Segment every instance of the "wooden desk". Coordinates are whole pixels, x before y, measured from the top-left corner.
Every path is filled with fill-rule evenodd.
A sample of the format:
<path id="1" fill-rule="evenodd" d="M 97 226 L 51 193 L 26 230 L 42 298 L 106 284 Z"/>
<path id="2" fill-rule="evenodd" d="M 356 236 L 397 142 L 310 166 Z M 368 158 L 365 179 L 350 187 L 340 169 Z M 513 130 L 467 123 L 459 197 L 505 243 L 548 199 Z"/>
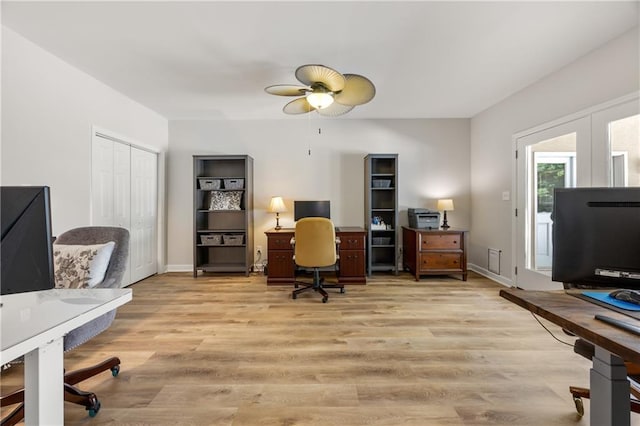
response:
<path id="1" fill-rule="evenodd" d="M 339 272 L 338 279 L 340 283 L 359 284 L 366 284 L 366 253 L 365 249 L 366 229 L 359 227 L 339 227 L 335 234 L 341 241 L 339 248 Z M 293 249 L 290 242 L 296 231 L 292 228 L 283 228 L 279 230 L 272 229 L 266 232 L 267 240 L 267 251 L 268 267 L 267 285 L 287 284 L 291 285 L 295 280 L 295 265 L 293 261 Z"/>
<path id="2" fill-rule="evenodd" d="M 64 401 L 63 336 L 74 329 L 130 301 L 132 297 L 132 289 L 56 289 L 6 295 L 0 297 L 0 319 L 1 335 L 0 366 L 24 355 L 25 367 L 25 422 L 26 426 L 46 424 L 60 425 L 64 423 Z"/>
<path id="3" fill-rule="evenodd" d="M 463 281 L 467 281 L 467 230 L 436 230 L 411 228 L 402 226 L 403 244 L 403 267 L 409 270 L 418 282 L 421 275 L 439 275 L 460 274 Z"/>
<path id="4" fill-rule="evenodd" d="M 513 289 L 504 289 L 500 291 L 500 296 L 546 319 L 595 345 L 596 350 L 590 375 L 591 397 L 590 422 L 592 426 L 630 426 L 629 385 L 623 360 L 640 363 L 640 337 L 595 319 L 596 313 L 632 323 L 639 322 L 630 317 L 589 302 L 561 291 L 556 292 L 529 291 Z"/>

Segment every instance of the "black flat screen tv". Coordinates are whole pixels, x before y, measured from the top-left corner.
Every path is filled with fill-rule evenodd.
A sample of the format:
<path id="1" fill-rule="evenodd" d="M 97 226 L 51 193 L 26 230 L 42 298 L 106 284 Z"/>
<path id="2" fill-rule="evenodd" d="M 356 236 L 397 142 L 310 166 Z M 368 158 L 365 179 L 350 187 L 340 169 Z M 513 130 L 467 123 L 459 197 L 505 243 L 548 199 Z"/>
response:
<path id="1" fill-rule="evenodd" d="M 49 187 L 24 187 L 0 187 L 0 216 L 1 230 L 0 253 L 0 295 L 50 289 L 54 287 L 54 275 Z"/>
<path id="2" fill-rule="evenodd" d="M 554 190 L 553 226 L 552 280 L 565 283 L 593 287 L 603 287 L 640 289 L 640 188 L 564 188 Z"/>
<path id="3" fill-rule="evenodd" d="M 330 219 L 330 201 L 326 200 L 324 201 L 294 201 L 294 220 L 297 221 L 300 219 L 308 217 L 322 217 Z"/>

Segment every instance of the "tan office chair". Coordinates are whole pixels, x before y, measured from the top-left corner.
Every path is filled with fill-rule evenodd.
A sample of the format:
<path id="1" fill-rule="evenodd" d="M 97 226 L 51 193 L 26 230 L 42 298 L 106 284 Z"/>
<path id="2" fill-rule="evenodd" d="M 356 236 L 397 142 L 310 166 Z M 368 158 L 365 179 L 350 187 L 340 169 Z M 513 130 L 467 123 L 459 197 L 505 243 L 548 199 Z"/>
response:
<path id="1" fill-rule="evenodd" d="M 102 281 L 95 288 L 120 288 L 127 265 L 129 250 L 129 233 L 126 229 L 114 227 L 83 227 L 70 230 L 60 235 L 56 240 L 54 244 L 75 245 L 84 245 L 103 244 L 113 240 L 115 245 Z M 74 385 L 109 369 L 114 377 L 118 375 L 120 368 L 120 359 L 116 357 L 111 357 L 96 365 L 65 373 L 64 380 L 64 397 L 65 401 L 84 406 L 90 417 L 94 417 L 100 409 L 101 404 L 95 393 L 81 390 Z M 116 310 L 113 310 L 69 332 L 63 339 L 65 352 L 70 350 L 84 343 L 110 327 L 116 315 Z M 17 405 L 13 410 L 5 415 L 0 421 L 0 425 L 5 426 L 14 425 L 22 420 L 24 416 L 24 388 L 0 397 L 0 407 Z"/>
<path id="2" fill-rule="evenodd" d="M 294 263 L 300 267 L 313 269 L 313 281 L 309 283 L 295 281 L 295 289 L 292 293 L 292 298 L 296 299 L 299 294 L 308 290 L 313 290 L 321 294 L 323 304 L 328 301 L 328 294 L 324 288 L 339 288 L 341 293 L 345 292 L 343 284 L 324 284 L 324 278 L 320 278 L 320 268 L 336 265 L 338 260 L 337 251 L 339 241 L 336 237 L 334 225 L 329 219 L 318 217 L 311 217 L 298 220 L 296 224 L 294 238 L 291 242 L 294 246 Z"/>

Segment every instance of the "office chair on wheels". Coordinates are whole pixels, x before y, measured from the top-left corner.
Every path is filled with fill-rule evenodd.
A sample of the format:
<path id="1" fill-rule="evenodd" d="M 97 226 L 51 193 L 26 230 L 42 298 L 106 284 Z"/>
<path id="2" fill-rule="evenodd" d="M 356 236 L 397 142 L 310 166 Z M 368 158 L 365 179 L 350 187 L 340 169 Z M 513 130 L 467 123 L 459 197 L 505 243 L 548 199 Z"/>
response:
<path id="1" fill-rule="evenodd" d="M 320 268 L 336 265 L 338 259 L 337 252 L 339 241 L 336 237 L 334 225 L 329 219 L 318 217 L 309 217 L 298 220 L 296 224 L 294 238 L 292 242 L 294 249 L 294 262 L 298 267 L 313 268 L 313 281 L 309 283 L 296 281 L 294 285 L 295 289 L 292 293 L 292 298 L 296 299 L 299 294 L 308 290 L 312 290 L 321 294 L 323 303 L 327 303 L 329 295 L 324 289 L 329 288 L 339 288 L 341 293 L 345 293 L 344 284 L 324 284 L 324 278 L 320 277 Z"/>
<path id="2" fill-rule="evenodd" d="M 630 385 L 630 410 L 636 413 L 640 413 L 640 365 L 624 361 L 625 364 Z M 590 398 L 590 389 L 574 386 L 570 386 L 570 393 L 572 394 L 576 410 L 580 416 L 584 415 L 584 407 L 582 398 Z M 593 344 L 585 340 L 578 338 L 574 344 L 574 352 L 590 360 L 595 356 L 595 348 Z"/>
<path id="3" fill-rule="evenodd" d="M 93 288 L 120 288 L 123 276 L 126 269 L 129 251 L 129 233 L 126 229 L 114 227 L 84 227 L 70 230 L 62 234 L 55 240 L 54 249 L 56 244 L 65 245 L 88 245 L 103 244 L 111 241 L 115 243 L 103 280 Z M 65 401 L 84 406 L 92 418 L 97 414 L 101 405 L 95 393 L 83 391 L 73 385 L 110 369 L 114 377 L 118 375 L 120 367 L 120 359 L 116 357 L 111 357 L 97 365 L 69 372 L 64 374 L 64 397 Z M 66 335 L 63 340 L 65 352 L 82 344 L 109 328 L 115 317 L 116 313 L 115 309 L 73 330 Z M 4 426 L 14 425 L 22 420 L 24 416 L 24 388 L 0 397 L 0 406 L 19 405 L 1 419 L 0 424 Z"/>
<path id="4" fill-rule="evenodd" d="M 630 386 L 630 408 L 631 412 L 640 413 L 640 365 L 624 361 Z M 576 386 L 570 386 L 569 390 L 572 395 L 577 413 L 582 417 L 584 414 L 584 409 L 583 398 L 590 399 L 590 389 Z M 574 343 L 574 352 L 591 361 L 595 355 L 595 346 L 590 342 L 579 337 Z M 562 287 L 566 290 L 579 289 L 589 289 L 594 287 L 587 285 L 574 284 L 565 282 Z M 566 330 L 562 330 L 569 336 L 574 336 L 576 335 Z"/>

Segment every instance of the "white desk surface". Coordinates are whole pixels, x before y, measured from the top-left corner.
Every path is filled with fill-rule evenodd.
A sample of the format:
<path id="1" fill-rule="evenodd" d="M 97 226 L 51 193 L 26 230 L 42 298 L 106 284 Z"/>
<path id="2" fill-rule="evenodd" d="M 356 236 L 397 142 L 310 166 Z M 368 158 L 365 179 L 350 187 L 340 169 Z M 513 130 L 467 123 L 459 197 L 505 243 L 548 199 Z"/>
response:
<path id="1" fill-rule="evenodd" d="M 7 363 L 65 334 L 83 324 L 128 302 L 132 299 L 132 289 L 106 289 L 96 288 L 94 289 L 55 289 L 0 296 L 0 365 Z"/>

